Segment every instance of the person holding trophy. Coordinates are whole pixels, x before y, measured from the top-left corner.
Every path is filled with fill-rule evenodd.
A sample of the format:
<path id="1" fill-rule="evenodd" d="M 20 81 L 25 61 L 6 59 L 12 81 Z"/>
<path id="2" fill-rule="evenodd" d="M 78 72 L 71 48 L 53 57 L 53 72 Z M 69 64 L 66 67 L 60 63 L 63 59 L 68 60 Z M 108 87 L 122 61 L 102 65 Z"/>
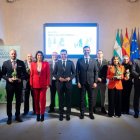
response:
<path id="1" fill-rule="evenodd" d="M 7 123 L 8 125 L 12 123 L 12 101 L 15 93 L 16 102 L 16 106 L 15 119 L 17 122 L 22 122 L 22 120 L 20 116 L 20 108 L 21 104 L 22 88 L 23 84 L 22 82 L 25 78 L 26 80 L 26 69 L 23 61 L 20 60 L 15 57 L 17 57 L 17 53 L 16 50 L 12 49 L 9 54 L 10 56 L 10 60 L 5 61 L 2 66 L 2 78 L 6 80 L 6 86 L 7 102 L 7 114 L 8 118 Z"/>
<path id="2" fill-rule="evenodd" d="M 112 59 L 111 65 L 108 66 L 107 75 L 107 79 L 109 79 L 108 88 L 108 115 L 109 117 L 116 116 L 120 117 L 121 115 L 121 95 L 123 88 L 122 84 L 122 80 L 124 77 L 124 66 L 121 65 L 119 61 L 119 57 L 118 56 L 114 56 Z"/>

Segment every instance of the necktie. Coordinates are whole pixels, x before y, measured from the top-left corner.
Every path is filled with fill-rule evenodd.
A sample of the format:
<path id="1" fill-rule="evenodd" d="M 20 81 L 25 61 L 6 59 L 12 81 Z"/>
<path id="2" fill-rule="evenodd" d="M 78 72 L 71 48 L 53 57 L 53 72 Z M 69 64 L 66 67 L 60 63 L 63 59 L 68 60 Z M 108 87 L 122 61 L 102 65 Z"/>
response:
<path id="1" fill-rule="evenodd" d="M 99 66 L 101 66 L 101 60 L 97 61 L 99 62 Z"/>
<path id="2" fill-rule="evenodd" d="M 65 70 L 65 61 L 63 61 L 62 65 Z"/>
<path id="3" fill-rule="evenodd" d="M 85 58 L 85 62 L 88 66 L 88 58 Z"/>
<path id="4" fill-rule="evenodd" d="M 16 67 L 16 61 L 13 60 L 12 63 L 12 68 L 15 69 Z"/>

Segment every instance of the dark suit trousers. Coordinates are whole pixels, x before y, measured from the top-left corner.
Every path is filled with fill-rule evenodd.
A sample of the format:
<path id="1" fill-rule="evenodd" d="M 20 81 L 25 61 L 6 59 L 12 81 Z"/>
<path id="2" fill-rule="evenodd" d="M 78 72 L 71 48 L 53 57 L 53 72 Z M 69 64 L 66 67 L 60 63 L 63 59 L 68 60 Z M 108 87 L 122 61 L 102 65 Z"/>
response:
<path id="1" fill-rule="evenodd" d="M 58 90 L 59 100 L 59 111 L 61 116 L 64 112 L 64 105 L 66 104 L 67 109 L 66 114 L 69 115 L 70 115 L 71 111 L 71 89 L 66 87 L 66 83 L 64 81 L 62 85 L 60 85 L 62 86 L 57 89 Z"/>
<path id="2" fill-rule="evenodd" d="M 29 82 L 28 81 L 26 87 L 25 91 L 25 95 L 24 108 L 24 113 L 28 113 L 29 111 L 29 99 L 31 93 L 32 99 L 32 106 L 34 113 L 35 111 L 35 107 L 34 100 L 34 96 L 33 91 L 30 86 Z"/>
<path id="3" fill-rule="evenodd" d="M 12 117 L 12 103 L 14 95 L 15 93 L 16 103 L 16 110 L 15 115 L 17 118 L 20 114 L 21 99 L 22 93 L 22 86 L 19 84 L 11 84 L 13 85 L 9 85 L 6 87 L 7 99 L 7 113 L 8 117 Z"/>
<path id="4" fill-rule="evenodd" d="M 133 105 L 135 114 L 139 115 L 137 114 L 139 114 L 139 107 L 140 93 L 140 85 L 134 85 L 134 96 Z"/>
<path id="5" fill-rule="evenodd" d="M 120 116 L 121 116 L 121 98 L 122 90 L 118 90 L 115 88 L 113 89 L 108 89 L 108 114 L 111 116 L 115 116 L 113 115 Z"/>
<path id="6" fill-rule="evenodd" d="M 122 98 L 122 113 L 129 113 L 130 101 L 130 97 L 132 86 L 132 82 L 130 81 L 123 81 L 123 85 Z"/>
<path id="7" fill-rule="evenodd" d="M 55 106 L 55 102 L 56 88 L 56 80 L 52 80 L 52 83 L 50 87 L 50 95 L 51 99 L 50 108 L 51 109 L 53 110 Z"/>
<path id="8" fill-rule="evenodd" d="M 83 86 L 82 84 L 82 88 L 79 90 L 81 90 L 80 93 L 80 111 L 83 115 L 85 111 L 85 98 L 86 92 L 87 90 L 88 96 L 89 109 L 89 113 L 91 113 L 92 115 L 93 111 L 93 93 L 94 89 L 87 83 L 86 82 Z"/>

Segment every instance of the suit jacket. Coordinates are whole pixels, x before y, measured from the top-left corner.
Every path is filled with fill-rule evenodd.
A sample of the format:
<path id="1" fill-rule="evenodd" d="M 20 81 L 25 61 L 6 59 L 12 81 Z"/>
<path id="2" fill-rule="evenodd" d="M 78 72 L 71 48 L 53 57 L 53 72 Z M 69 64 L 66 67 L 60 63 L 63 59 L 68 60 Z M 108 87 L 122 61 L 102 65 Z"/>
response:
<path id="1" fill-rule="evenodd" d="M 88 67 L 85 63 L 85 62 L 84 58 L 79 58 L 81 59 L 78 59 L 76 67 L 76 79 L 77 83 L 79 82 L 81 84 L 85 84 L 87 81 L 92 87 L 93 83 L 97 83 L 98 73 L 98 68 L 97 63 L 94 59 L 90 58 L 89 61 Z"/>
<path id="2" fill-rule="evenodd" d="M 23 81 L 23 88 L 26 89 L 30 89 L 30 68 L 26 59 L 24 62 L 26 70 L 26 80 Z"/>
<path id="3" fill-rule="evenodd" d="M 108 66 L 107 75 L 108 80 L 109 78 L 108 89 L 112 89 L 117 88 L 115 89 L 122 90 L 123 89 L 122 82 L 122 80 L 116 80 L 114 79 L 115 73 L 115 67 L 113 65 L 109 65 L 111 66 Z M 120 65 L 118 68 L 121 73 L 121 77 L 123 80 L 124 76 L 124 66 Z"/>
<path id="4" fill-rule="evenodd" d="M 0 68 L 0 81 L 2 77 L 2 75 L 1 66 Z"/>
<path id="5" fill-rule="evenodd" d="M 135 59 L 133 62 L 132 69 L 132 74 L 134 78 L 134 85 L 136 85 L 140 86 L 140 57 L 139 59 Z"/>
<path id="6" fill-rule="evenodd" d="M 74 64 L 71 60 L 67 60 L 66 62 L 66 66 L 64 71 L 62 64 L 62 60 L 58 60 L 55 65 L 53 73 L 53 76 L 56 78 L 57 82 L 57 86 L 61 86 L 63 83 L 59 81 L 59 79 L 60 77 L 65 78 L 70 77 L 70 81 L 68 82 L 66 82 L 67 89 L 68 87 L 69 89 L 72 85 L 72 79 L 75 77 L 76 73 Z"/>
<path id="7" fill-rule="evenodd" d="M 50 67 L 48 62 L 42 62 L 42 66 L 41 71 L 42 72 L 38 73 L 37 68 L 37 64 L 36 62 L 32 62 L 31 64 L 30 77 L 30 84 L 32 88 L 47 88 L 45 87 L 49 86 L 50 82 Z"/>
<path id="8" fill-rule="evenodd" d="M 50 67 L 50 85 L 52 85 L 52 78 L 54 77 L 53 74 L 54 69 L 53 66 L 53 61 L 49 61 Z M 57 62 L 56 60 L 55 64 Z"/>
<path id="9" fill-rule="evenodd" d="M 103 59 L 102 62 L 102 63 L 100 66 L 98 59 L 96 59 L 98 67 L 98 71 L 99 69 L 98 73 L 98 77 L 102 79 L 102 83 L 106 83 L 107 81 L 106 82 L 107 71 L 108 65 L 107 67 L 108 63 L 107 60 Z"/>
<path id="10" fill-rule="evenodd" d="M 8 60 L 4 62 L 2 68 L 2 76 L 3 74 L 2 78 L 6 80 L 6 87 L 9 85 L 13 85 L 13 83 L 10 83 L 8 79 L 11 78 L 12 78 L 12 74 L 14 70 L 13 71 L 11 60 Z M 17 78 L 22 79 L 20 80 L 25 80 L 26 78 L 26 71 L 24 62 L 18 59 L 16 61 L 17 65 L 16 69 L 17 73 Z M 20 83 L 16 83 L 18 84 L 22 84 L 22 82 Z"/>

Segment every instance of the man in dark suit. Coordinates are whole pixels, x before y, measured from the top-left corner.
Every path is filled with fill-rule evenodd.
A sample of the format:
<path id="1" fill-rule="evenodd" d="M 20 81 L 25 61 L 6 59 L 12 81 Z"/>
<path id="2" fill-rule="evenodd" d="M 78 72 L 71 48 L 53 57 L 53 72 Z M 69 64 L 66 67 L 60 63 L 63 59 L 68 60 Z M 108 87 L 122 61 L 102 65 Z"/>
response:
<path id="1" fill-rule="evenodd" d="M 3 79 L 7 80 L 6 81 L 6 85 L 7 101 L 7 113 L 8 117 L 7 124 L 11 124 L 12 122 L 12 101 L 15 93 L 16 102 L 16 105 L 15 120 L 19 122 L 22 122 L 22 120 L 20 116 L 21 97 L 22 95 L 22 82 L 26 77 L 26 71 L 25 67 L 24 62 L 18 59 L 16 59 L 17 55 L 16 50 L 12 49 L 9 54 L 10 54 L 10 60 L 8 60 L 3 63 L 2 70 Z"/>
<path id="2" fill-rule="evenodd" d="M 31 93 L 32 98 L 32 102 L 33 114 L 35 114 L 35 111 L 34 98 L 33 90 L 31 89 L 30 82 L 30 67 L 33 60 L 32 56 L 33 55 L 29 53 L 28 55 L 27 53 L 27 59 L 23 62 L 25 63 L 26 71 L 27 76 L 26 77 L 27 79 L 23 81 L 24 84 L 22 85 L 26 86 L 24 88 L 25 93 L 24 94 L 24 111 L 23 115 L 27 115 L 29 111 L 29 98 Z"/>
<path id="3" fill-rule="evenodd" d="M 1 66 L 0 68 L 0 81 L 2 77 L 2 75 Z"/>
<path id="4" fill-rule="evenodd" d="M 63 120 L 64 106 L 64 100 L 66 103 L 67 110 L 66 113 L 66 120 L 68 121 L 70 120 L 71 106 L 71 96 L 72 84 L 72 80 L 75 76 L 76 72 L 75 73 L 75 68 L 74 63 L 70 60 L 67 59 L 67 50 L 63 49 L 60 52 L 61 60 L 58 60 L 56 63 L 53 74 L 57 81 L 57 83 L 56 84 L 59 97 L 59 114 L 60 112 L 59 120 L 61 121 Z"/>
<path id="5" fill-rule="evenodd" d="M 80 119 L 83 119 L 84 117 L 84 113 L 85 109 L 84 98 L 87 90 L 88 95 L 89 111 L 89 115 L 90 119 L 94 119 L 93 110 L 93 95 L 94 87 L 95 89 L 97 85 L 98 71 L 97 62 L 93 59 L 90 57 L 90 48 L 89 46 L 85 46 L 83 49 L 84 57 L 83 57 L 79 59 L 78 59 L 76 67 L 76 76 L 78 87 L 80 90 L 80 101 L 81 99 L 80 108 Z"/>
<path id="6" fill-rule="evenodd" d="M 101 102 L 101 113 L 106 114 L 107 114 L 107 113 L 104 106 L 105 99 L 106 85 L 107 68 L 108 63 L 106 59 L 103 58 L 103 53 L 100 49 L 97 54 L 97 60 L 96 58 L 98 69 L 98 79 L 97 88 L 96 86 L 95 91 L 93 95 L 93 110 L 95 114 L 96 112 L 96 102 L 98 91 L 100 92 Z"/>
<path id="7" fill-rule="evenodd" d="M 133 62 L 132 69 L 132 74 L 134 78 L 134 97 L 133 104 L 135 115 L 134 113 L 134 118 L 138 118 L 139 116 L 139 107 L 140 93 L 140 58 L 137 59 L 136 58 Z"/>
<path id="8" fill-rule="evenodd" d="M 52 60 L 49 62 L 50 66 L 50 100 L 51 98 L 50 103 L 49 109 L 50 108 L 48 112 L 48 113 L 55 112 L 54 106 L 55 108 L 55 102 L 56 88 L 56 78 L 52 75 L 55 65 L 55 64 L 58 60 L 58 53 L 57 52 L 53 52 L 52 55 Z"/>

